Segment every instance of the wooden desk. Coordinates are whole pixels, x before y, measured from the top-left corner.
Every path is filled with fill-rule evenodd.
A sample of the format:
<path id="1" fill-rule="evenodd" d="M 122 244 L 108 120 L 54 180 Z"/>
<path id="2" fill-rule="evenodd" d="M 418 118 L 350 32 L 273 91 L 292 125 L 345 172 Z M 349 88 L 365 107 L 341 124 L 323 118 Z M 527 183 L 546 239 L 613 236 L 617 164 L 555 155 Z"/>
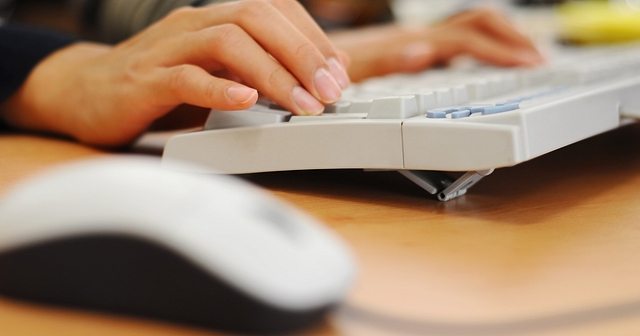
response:
<path id="1" fill-rule="evenodd" d="M 246 177 L 323 220 L 348 242 L 359 260 L 360 276 L 345 304 L 325 325 L 304 335 L 510 335 L 515 333 L 542 335 L 631 335 L 640 332 L 640 124 L 631 126 L 584 141 L 513 168 L 500 169 L 472 189 L 467 196 L 445 203 L 437 202 L 395 173 L 366 173 L 358 171 L 324 171 L 257 174 Z M 209 331 L 142 320 L 47 307 L 0 299 L 0 335 L 216 335 Z M 67 141 L 23 135 L 1 135 L 0 140 L 0 194 L 11 184 L 58 163 L 105 154 L 97 150 Z"/>

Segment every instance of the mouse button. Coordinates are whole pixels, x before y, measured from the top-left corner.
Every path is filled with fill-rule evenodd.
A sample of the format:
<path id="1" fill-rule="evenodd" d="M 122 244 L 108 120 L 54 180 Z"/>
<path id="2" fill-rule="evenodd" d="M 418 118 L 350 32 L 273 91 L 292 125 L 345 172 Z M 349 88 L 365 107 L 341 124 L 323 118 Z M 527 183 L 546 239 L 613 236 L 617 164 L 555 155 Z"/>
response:
<path id="1" fill-rule="evenodd" d="M 294 244 L 303 244 L 307 236 L 306 231 L 307 225 L 303 225 L 310 220 L 301 217 L 295 209 L 275 202 L 261 202 L 258 204 L 254 203 L 248 210 L 249 214 L 257 219 L 266 226 L 267 226 L 275 232 L 280 234 Z"/>
<path id="2" fill-rule="evenodd" d="M 160 230 L 181 219 L 186 214 L 199 208 L 197 200 L 189 202 L 180 198 L 164 197 L 148 197 L 131 189 L 125 194 L 121 193 L 123 186 L 116 183 L 96 185 L 92 188 L 87 188 L 87 184 L 79 183 L 70 184 L 61 179 L 35 180 L 31 185 L 25 185 L 8 195 L 0 204 L 0 221 L 2 229 L 3 244 L 11 242 L 15 244 L 70 234 L 99 231 L 128 231 L 137 230 L 142 232 Z M 55 195 L 50 190 L 58 190 Z M 81 177 L 77 182 L 84 182 Z"/>

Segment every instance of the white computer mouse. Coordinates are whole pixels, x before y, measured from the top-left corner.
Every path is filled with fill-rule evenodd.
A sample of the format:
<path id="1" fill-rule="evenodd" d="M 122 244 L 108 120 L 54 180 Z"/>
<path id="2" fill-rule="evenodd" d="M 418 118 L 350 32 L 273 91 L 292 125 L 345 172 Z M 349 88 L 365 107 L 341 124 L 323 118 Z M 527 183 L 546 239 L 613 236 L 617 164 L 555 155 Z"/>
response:
<path id="1" fill-rule="evenodd" d="M 0 293 L 7 296 L 36 301 L 161 319 L 237 332 L 285 332 L 305 327 L 317 321 L 343 298 L 354 278 L 355 264 L 345 245 L 319 222 L 252 185 L 232 177 L 221 175 L 193 175 L 160 168 L 159 160 L 125 157 L 86 161 L 60 167 L 17 186 L 0 200 Z"/>

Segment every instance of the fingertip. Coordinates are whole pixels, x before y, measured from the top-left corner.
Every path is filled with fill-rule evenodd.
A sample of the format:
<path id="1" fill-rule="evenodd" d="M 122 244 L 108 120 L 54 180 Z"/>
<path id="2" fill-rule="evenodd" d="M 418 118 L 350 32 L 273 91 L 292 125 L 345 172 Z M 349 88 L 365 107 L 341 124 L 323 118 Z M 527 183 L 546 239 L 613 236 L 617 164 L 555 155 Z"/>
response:
<path id="1" fill-rule="evenodd" d="M 328 67 L 329 65 L 329 70 L 334 79 L 341 89 L 346 89 L 350 84 L 350 79 L 345 69 L 340 61 L 334 57 L 332 57 L 327 60 Z"/>
<path id="2" fill-rule="evenodd" d="M 545 59 L 539 54 L 538 53 L 526 52 L 523 52 L 515 54 L 515 60 L 522 65 L 532 67 L 539 66 L 545 63 Z"/>
<path id="3" fill-rule="evenodd" d="M 313 81 L 314 87 L 318 97 L 326 104 L 331 104 L 337 102 L 341 97 L 341 88 L 334 76 L 325 68 L 318 68 L 315 73 Z"/>
<path id="4" fill-rule="evenodd" d="M 245 105 L 250 104 L 252 105 L 256 103 L 258 98 L 258 94 L 257 90 L 238 84 L 231 84 L 226 90 L 226 95 L 229 100 L 234 103 L 238 105 Z"/>
<path id="5" fill-rule="evenodd" d="M 298 110 L 296 114 L 303 115 L 318 115 L 322 113 L 324 109 L 324 106 L 310 94 L 306 90 L 299 86 L 295 86 L 292 91 L 292 95 L 293 101 L 296 106 Z"/>

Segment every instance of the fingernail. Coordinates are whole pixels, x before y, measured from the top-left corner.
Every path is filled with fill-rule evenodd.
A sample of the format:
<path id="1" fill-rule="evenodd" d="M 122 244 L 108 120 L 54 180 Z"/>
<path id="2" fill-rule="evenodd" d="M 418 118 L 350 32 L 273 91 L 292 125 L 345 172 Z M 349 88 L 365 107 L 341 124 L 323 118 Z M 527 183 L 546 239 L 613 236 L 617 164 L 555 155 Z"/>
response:
<path id="1" fill-rule="evenodd" d="M 293 88 L 292 94 L 294 102 L 304 115 L 317 115 L 321 114 L 325 107 L 319 102 L 310 94 L 304 89 L 301 87 L 297 86 Z"/>
<path id="2" fill-rule="evenodd" d="M 238 104 L 245 104 L 256 96 L 258 95 L 257 90 L 241 85 L 232 85 L 227 89 L 226 93 L 229 98 L 234 102 Z"/>
<path id="3" fill-rule="evenodd" d="M 331 74 L 341 89 L 346 89 L 350 84 L 350 79 L 346 71 L 341 64 L 336 58 L 332 57 L 327 60 L 329 66 L 329 70 Z"/>
<path id="4" fill-rule="evenodd" d="M 320 97 L 324 103 L 334 103 L 338 101 L 341 97 L 341 89 L 336 81 L 326 69 L 321 68 L 316 71 L 314 78 L 314 85 L 317 92 Z"/>

